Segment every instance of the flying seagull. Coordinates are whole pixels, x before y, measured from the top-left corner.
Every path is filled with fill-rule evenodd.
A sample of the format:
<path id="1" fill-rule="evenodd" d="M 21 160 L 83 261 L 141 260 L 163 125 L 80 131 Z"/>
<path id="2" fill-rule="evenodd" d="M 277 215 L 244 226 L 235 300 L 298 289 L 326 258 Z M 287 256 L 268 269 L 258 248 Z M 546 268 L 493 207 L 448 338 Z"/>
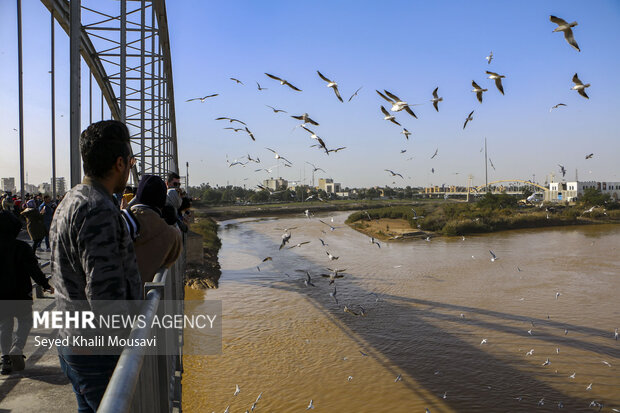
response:
<path id="1" fill-rule="evenodd" d="M 472 81 L 472 86 L 475 88 L 471 91 L 476 93 L 476 96 L 480 103 L 482 103 L 482 93 L 487 91 L 489 89 L 483 89 L 474 81 Z"/>
<path id="2" fill-rule="evenodd" d="M 410 134 L 411 136 L 411 132 L 410 132 L 405 128 L 403 128 L 403 132 L 402 130 L 400 133 L 405 135 L 405 136 L 408 141 Z"/>
<path id="3" fill-rule="evenodd" d="M 223 117 L 219 117 L 214 120 L 229 120 L 230 123 L 235 122 L 237 122 L 247 126 L 247 124 L 239 120 L 233 118 Z"/>
<path id="4" fill-rule="evenodd" d="M 438 112 L 438 102 L 443 101 L 443 97 L 438 97 L 438 87 L 436 87 L 432 94 L 433 94 L 433 98 L 431 101 L 437 112 Z"/>
<path id="5" fill-rule="evenodd" d="M 330 152 L 338 152 L 338 151 L 346 149 L 346 147 L 339 147 L 339 148 L 327 150 L 328 154 Z"/>
<path id="6" fill-rule="evenodd" d="M 266 73 L 265 74 L 265 75 L 275 80 L 279 81 L 281 85 L 285 85 L 288 86 L 293 90 L 301 92 L 301 89 L 298 88 L 293 85 L 286 80 L 280 78 L 276 76 Z"/>
<path id="7" fill-rule="evenodd" d="M 240 392 L 240 388 L 239 388 L 238 384 L 236 384 L 236 388 L 234 393 L 233 396 L 237 396 Z"/>
<path id="8" fill-rule="evenodd" d="M 265 90 L 269 89 L 268 88 L 264 88 L 260 86 L 261 85 L 257 82 L 256 82 L 258 90 L 260 91 Z"/>
<path id="9" fill-rule="evenodd" d="M 343 100 L 338 90 L 338 86 L 337 83 L 327 78 L 317 70 L 317 72 L 320 78 L 326 82 L 327 82 L 327 87 L 332 88 L 337 98 L 342 102 L 343 102 Z"/>
<path id="10" fill-rule="evenodd" d="M 493 72 L 487 71 L 485 72 L 490 76 L 487 78 L 494 80 L 497 88 L 504 96 L 504 92 L 503 87 L 501 81 L 502 78 L 506 77 Z"/>
<path id="11" fill-rule="evenodd" d="M 297 248 L 301 247 L 303 245 L 310 243 L 310 241 L 304 241 L 306 242 L 302 242 L 292 246 L 288 247 L 288 249 Z"/>
<path id="12" fill-rule="evenodd" d="M 575 84 L 575 86 L 571 87 L 571 90 L 577 90 L 579 94 L 588 99 L 590 98 L 586 94 L 585 90 L 587 87 L 591 87 L 589 83 L 584 85 L 580 80 L 576 72 L 575 74 L 572 79 L 572 80 Z"/>
<path id="13" fill-rule="evenodd" d="M 436 157 L 438 153 L 438 147 L 436 150 L 430 159 L 432 159 Z"/>
<path id="14" fill-rule="evenodd" d="M 489 250 L 489 251 L 491 255 L 491 261 L 494 262 L 494 261 L 500 259 L 492 252 L 494 251 Z"/>
<path id="15" fill-rule="evenodd" d="M 203 97 L 199 97 L 186 100 L 186 102 L 194 101 L 196 100 L 200 100 L 200 102 L 204 102 L 206 99 L 220 95 L 218 94 L 211 94 L 213 95 L 208 95 Z"/>
<path id="16" fill-rule="evenodd" d="M 376 91 L 379 95 L 387 101 L 391 103 L 391 110 L 394 112 L 398 112 L 404 110 L 412 116 L 417 119 L 417 117 L 413 111 L 409 107 L 408 103 L 402 100 L 395 95 L 384 89 L 386 96 L 377 90 Z"/>
<path id="17" fill-rule="evenodd" d="M 463 128 L 464 130 L 468 122 L 473 120 L 472 114 L 473 116 L 474 111 L 471 111 L 469 115 L 467 117 L 464 123 Z"/>
<path id="18" fill-rule="evenodd" d="M 590 159 L 592 158 L 594 154 L 592 153 L 587 155 L 586 155 L 585 159 L 588 160 L 586 159 Z"/>
<path id="19" fill-rule="evenodd" d="M 304 113 L 304 114 L 297 116 L 291 116 L 292 118 L 300 120 L 304 123 L 308 123 L 312 124 L 316 126 L 319 126 L 319 123 L 311 119 L 307 113 Z"/>
<path id="20" fill-rule="evenodd" d="M 280 251 L 290 239 L 292 234 L 290 233 L 284 233 L 282 236 L 282 240 L 281 244 L 279 248 Z"/>
<path id="21" fill-rule="evenodd" d="M 563 177 L 565 176 L 566 172 L 566 170 L 564 166 L 559 164 L 558 165 L 560 168 L 560 172 L 561 172 Z"/>
<path id="22" fill-rule="evenodd" d="M 384 115 L 384 120 L 390 121 L 400 126 L 403 126 L 395 120 L 395 116 L 391 115 L 390 114 L 383 106 L 381 106 L 381 110 Z"/>
<path id="23" fill-rule="evenodd" d="M 351 101 L 353 97 L 357 96 L 358 92 L 363 88 L 361 87 L 357 89 L 351 96 L 348 100 L 349 103 Z"/>
<path id="24" fill-rule="evenodd" d="M 488 62 L 488 64 L 490 64 L 493 58 L 493 52 L 491 51 L 489 55 L 486 57 L 485 58 Z"/>
<path id="25" fill-rule="evenodd" d="M 274 150 L 270 148 L 265 148 L 268 150 L 274 153 L 275 154 L 274 158 L 277 159 L 281 159 L 290 164 L 293 164 L 290 161 L 280 155 Z"/>
<path id="26" fill-rule="evenodd" d="M 255 138 L 252 132 L 246 127 L 245 126 L 245 130 L 253 141 L 255 141 Z"/>
<path id="27" fill-rule="evenodd" d="M 489 162 L 493 169 L 494 171 L 495 169 L 494 164 L 493 164 L 491 159 L 489 157 Z"/>
<path id="28" fill-rule="evenodd" d="M 237 84 L 241 84 L 243 85 L 245 84 L 241 81 L 235 78 L 232 78 L 231 76 L 230 80 L 232 80 L 236 82 Z"/>
<path id="29" fill-rule="evenodd" d="M 550 112 L 554 109 L 556 109 L 561 106 L 567 106 L 566 104 L 560 103 L 558 104 L 557 104 L 553 106 L 550 108 Z"/>
<path id="30" fill-rule="evenodd" d="M 287 113 L 286 111 L 274 108 L 274 107 L 268 105 L 264 105 L 272 109 L 274 113 L 283 112 L 283 113 Z"/>
<path id="31" fill-rule="evenodd" d="M 567 42 L 578 51 L 581 51 L 577 43 L 574 38 L 571 28 L 576 26 L 579 24 L 575 21 L 569 24 L 564 20 L 560 18 L 550 15 L 550 21 L 558 25 L 552 32 L 557 32 L 561 31 L 564 32 L 564 36 Z"/>
<path id="32" fill-rule="evenodd" d="M 334 300 L 337 306 L 338 304 L 338 300 L 336 296 L 337 294 L 336 286 L 334 284 L 334 288 L 333 292 L 330 293 L 330 295 Z"/>
<path id="33" fill-rule="evenodd" d="M 384 170 L 388 172 L 392 175 L 390 176 L 399 176 L 403 179 L 404 179 L 402 175 L 403 174 L 392 172 L 394 171 L 386 169 Z"/>

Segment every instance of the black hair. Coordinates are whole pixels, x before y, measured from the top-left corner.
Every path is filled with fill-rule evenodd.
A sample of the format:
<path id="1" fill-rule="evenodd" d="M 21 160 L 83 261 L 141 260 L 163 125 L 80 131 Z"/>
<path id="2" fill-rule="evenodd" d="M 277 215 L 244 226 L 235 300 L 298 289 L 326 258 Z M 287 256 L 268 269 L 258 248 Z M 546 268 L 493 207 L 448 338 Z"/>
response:
<path id="1" fill-rule="evenodd" d="M 183 197 L 182 200 L 180 208 L 179 206 L 179 211 L 186 210 L 184 209 L 189 209 L 191 206 L 191 200 L 187 197 Z"/>
<path id="2" fill-rule="evenodd" d="M 100 178 L 105 178 L 119 157 L 128 158 L 130 155 L 130 141 L 129 132 L 126 126 L 121 122 L 113 120 L 107 120 L 94 123 L 90 125 L 87 129 L 83 131 L 80 137 L 80 150 L 83 161 L 84 173 L 88 176 Z"/>
<path id="3" fill-rule="evenodd" d="M 174 172 L 172 172 L 168 174 L 167 178 L 167 182 L 169 183 L 174 179 L 180 179 L 180 175 Z"/>

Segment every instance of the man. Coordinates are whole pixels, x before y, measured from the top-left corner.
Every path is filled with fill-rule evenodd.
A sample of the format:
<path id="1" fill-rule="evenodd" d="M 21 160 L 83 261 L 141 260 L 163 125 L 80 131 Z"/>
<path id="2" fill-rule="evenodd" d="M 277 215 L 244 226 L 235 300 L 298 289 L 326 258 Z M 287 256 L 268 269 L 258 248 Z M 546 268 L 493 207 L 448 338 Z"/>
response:
<path id="1" fill-rule="evenodd" d="M 122 301 L 142 299 L 142 284 L 131 239 L 113 194 L 123 191 L 135 159 L 131 154 L 128 128 L 119 121 L 101 121 L 91 125 L 80 135 L 80 146 L 85 176 L 83 182 L 70 190 L 57 208 L 50 230 L 52 271 L 52 283 L 56 290 L 57 310 L 64 311 L 73 307 L 76 300 L 87 300 L 92 309 L 97 300 L 118 300 L 119 311 L 127 305 Z M 96 412 L 119 356 L 99 355 L 76 355 L 70 347 L 60 347 L 59 358 L 62 370 L 72 383 L 77 399 L 79 412 Z M 61 337 L 67 336 L 67 331 L 61 330 Z"/>
<path id="2" fill-rule="evenodd" d="M 166 185 L 168 189 L 167 194 L 167 204 L 172 205 L 175 209 L 175 213 L 177 213 L 181 205 L 181 197 L 179 192 L 181 183 L 179 174 L 172 172 L 167 176 Z"/>
<path id="3" fill-rule="evenodd" d="M 23 351 L 29 333 L 33 325 L 32 312 L 32 287 L 31 278 L 46 290 L 53 291 L 41 270 L 31 248 L 26 242 L 16 239 L 21 229 L 22 225 L 18 218 L 10 211 L 1 211 L 0 216 L 0 261 L 4 267 L 0 273 L 0 347 L 2 354 L 2 366 L 0 374 L 5 375 L 9 374 L 13 371 L 23 370 L 25 366 Z M 13 338 L 14 320 L 17 319 L 17 329 Z"/>
<path id="4" fill-rule="evenodd" d="M 49 236 L 49 232 L 56 205 L 52 203 L 50 195 L 45 195 L 43 199 L 43 203 L 39 206 L 39 211 L 43 216 L 43 221 L 45 229 L 45 236 L 44 238 L 46 246 L 47 251 L 50 251 Z"/>
<path id="5" fill-rule="evenodd" d="M 46 234 L 44 222 L 44 218 L 37 208 L 35 199 L 29 199 L 26 204 L 26 209 L 20 213 L 26 219 L 28 233 L 33 243 L 32 246 L 33 251 L 36 255 L 37 250 L 41 244 Z"/>

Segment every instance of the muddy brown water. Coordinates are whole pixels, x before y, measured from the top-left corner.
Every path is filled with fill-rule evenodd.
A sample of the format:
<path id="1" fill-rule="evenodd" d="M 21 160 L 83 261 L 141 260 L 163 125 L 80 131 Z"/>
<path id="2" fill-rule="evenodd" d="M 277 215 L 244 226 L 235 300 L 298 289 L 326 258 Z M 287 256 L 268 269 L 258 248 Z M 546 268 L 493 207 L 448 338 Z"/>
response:
<path id="1" fill-rule="evenodd" d="M 183 408 L 185 412 L 222 412 L 230 405 L 230 413 L 247 411 L 262 391 L 256 412 L 292 412 L 305 410 L 312 398 L 316 411 L 333 412 L 447 412 L 507 412 L 558 411 L 558 402 L 569 412 L 599 410 L 588 406 L 594 401 L 604 404 L 602 412 L 620 408 L 620 341 L 614 340 L 614 329 L 620 327 L 620 226 L 604 225 L 521 230 L 474 236 L 381 244 L 381 249 L 343 223 L 349 213 L 338 212 L 307 219 L 302 216 L 224 221 L 220 223 L 222 275 L 218 290 L 187 290 L 187 299 L 221 300 L 223 304 L 223 353 L 215 356 L 188 356 L 184 357 Z M 344 278 L 336 280 L 338 305 L 329 294 L 333 289 L 321 275 L 328 268 L 346 269 Z M 278 250 L 283 228 L 294 227 L 290 245 L 311 240 L 300 248 Z M 357 313 L 362 305 L 367 315 L 362 318 L 343 311 L 344 304 Z M 309 271 L 316 287 L 303 285 L 304 271 Z M 185 340 L 200 347 L 201 336 L 187 334 Z M 340 258 L 330 262 L 325 250 Z M 333 232 L 317 218 L 337 227 Z M 491 263 L 490 249 L 500 258 Z M 236 383 L 242 391 L 233 397 Z M 260 262 L 269 255 L 274 261 Z M 318 238 L 330 244 L 324 248 Z"/>

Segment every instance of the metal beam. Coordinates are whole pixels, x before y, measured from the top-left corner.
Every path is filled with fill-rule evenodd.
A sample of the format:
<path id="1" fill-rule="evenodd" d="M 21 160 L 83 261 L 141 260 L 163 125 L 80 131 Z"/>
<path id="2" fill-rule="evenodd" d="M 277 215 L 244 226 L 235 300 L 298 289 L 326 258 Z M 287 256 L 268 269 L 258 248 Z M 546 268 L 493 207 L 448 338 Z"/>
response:
<path id="1" fill-rule="evenodd" d="M 79 140 L 81 132 L 81 60 L 80 56 L 81 40 L 81 0 L 72 0 L 70 3 L 70 184 L 72 188 L 81 182 L 81 160 L 79 146 Z"/>

